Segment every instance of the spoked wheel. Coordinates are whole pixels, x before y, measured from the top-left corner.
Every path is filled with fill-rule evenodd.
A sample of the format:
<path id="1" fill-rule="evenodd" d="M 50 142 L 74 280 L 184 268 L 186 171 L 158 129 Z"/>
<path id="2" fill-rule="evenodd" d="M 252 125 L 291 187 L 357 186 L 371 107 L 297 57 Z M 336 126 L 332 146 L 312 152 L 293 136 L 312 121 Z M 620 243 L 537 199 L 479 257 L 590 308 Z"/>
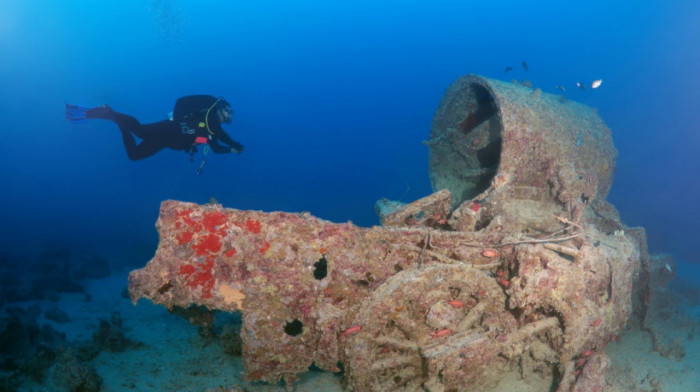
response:
<path id="1" fill-rule="evenodd" d="M 494 279 L 483 272 L 464 264 L 441 264 L 405 270 L 393 276 L 374 292 L 367 305 L 356 316 L 352 324 L 360 329 L 356 334 L 341 337 L 345 355 L 345 364 L 349 384 L 356 391 L 410 391 L 448 387 L 458 378 L 460 384 L 468 381 L 469 376 L 477 378 L 482 374 L 465 374 L 476 372 L 497 354 L 487 343 L 514 327 L 514 319 L 505 309 L 505 295 Z M 439 374 L 441 380 L 430 377 Z"/>

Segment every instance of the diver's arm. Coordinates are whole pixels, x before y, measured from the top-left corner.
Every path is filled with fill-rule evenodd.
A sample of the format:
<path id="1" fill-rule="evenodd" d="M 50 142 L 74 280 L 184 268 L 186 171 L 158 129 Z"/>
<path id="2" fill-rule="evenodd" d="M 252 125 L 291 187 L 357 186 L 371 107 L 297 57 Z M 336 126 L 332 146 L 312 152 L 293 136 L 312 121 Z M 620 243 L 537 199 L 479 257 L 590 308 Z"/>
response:
<path id="1" fill-rule="evenodd" d="M 215 153 L 224 153 L 233 152 L 238 153 L 243 152 L 244 148 L 243 145 L 237 142 L 230 137 L 223 129 L 219 129 L 215 134 L 215 139 L 211 141 L 212 148 Z M 230 147 L 221 146 L 216 143 L 217 140 L 219 140 Z M 220 148 L 220 151 L 216 151 L 216 148 Z M 214 147 L 215 143 L 218 147 Z"/>
<path id="2" fill-rule="evenodd" d="M 232 152 L 237 153 L 241 153 L 244 148 L 240 143 L 231 140 L 232 143 L 229 143 L 230 146 L 225 146 L 218 144 L 216 140 L 210 140 L 209 145 L 214 153 L 222 154 L 223 153 L 230 153 Z"/>

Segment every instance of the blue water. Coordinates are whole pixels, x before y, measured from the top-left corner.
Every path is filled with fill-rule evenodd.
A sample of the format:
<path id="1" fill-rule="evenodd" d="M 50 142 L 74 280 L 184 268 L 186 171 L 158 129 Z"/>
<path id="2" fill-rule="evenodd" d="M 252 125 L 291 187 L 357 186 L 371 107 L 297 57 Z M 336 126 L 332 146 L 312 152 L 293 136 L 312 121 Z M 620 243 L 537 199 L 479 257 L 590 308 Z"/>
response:
<path id="1" fill-rule="evenodd" d="M 647 227 L 651 250 L 674 253 L 681 260 L 698 264 L 700 253 L 694 243 L 700 232 L 700 206 L 698 107 L 700 100 L 698 2 L 689 1 L 617 3 L 594 1 L 578 4 L 555 1 L 528 2 L 512 1 L 482 2 L 355 1 L 347 4 L 318 1 L 277 2 L 127 0 L 116 2 L 83 0 L 64 5 L 48 0 L 5 1 L 0 4 L 0 116 L 4 117 L 1 162 L 2 247 L 5 251 L 56 243 L 116 250 L 136 244 L 154 247 L 158 237 L 153 227 L 161 201 L 168 198 L 206 203 L 212 195 L 224 206 L 245 209 L 307 211 L 331 221 L 351 221 L 364 226 L 378 223 L 372 204 L 381 196 L 410 202 L 431 192 L 427 171 L 427 148 L 419 142 L 428 138 L 432 114 L 445 88 L 461 74 L 475 73 L 497 79 L 528 79 L 543 90 L 556 93 L 555 85 L 565 85 L 568 98 L 596 107 L 612 131 L 620 156 L 610 198 L 628 225 Z M 192 165 L 186 153 L 168 150 L 139 163 L 127 160 L 116 125 L 102 121 L 76 125 L 63 121 L 63 102 L 93 105 L 106 103 L 147 123 L 164 119 L 178 97 L 192 93 L 226 96 L 237 114 L 227 131 L 247 148 L 242 155 L 211 155 L 201 175 L 195 175 L 201 154 Z M 579 91 L 574 83 L 604 79 L 598 90 Z M 528 61 L 529 72 L 519 66 L 522 60 Z M 515 69 L 505 75 L 506 65 Z"/>

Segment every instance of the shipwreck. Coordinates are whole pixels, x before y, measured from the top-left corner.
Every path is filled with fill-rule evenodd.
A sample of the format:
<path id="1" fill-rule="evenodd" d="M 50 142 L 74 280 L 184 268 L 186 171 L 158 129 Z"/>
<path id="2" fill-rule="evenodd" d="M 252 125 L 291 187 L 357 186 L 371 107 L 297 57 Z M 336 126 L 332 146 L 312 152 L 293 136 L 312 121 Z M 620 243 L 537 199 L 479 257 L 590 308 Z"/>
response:
<path id="1" fill-rule="evenodd" d="M 342 372 L 351 391 L 492 391 L 508 376 L 559 391 L 600 391 L 609 359 L 602 350 L 623 329 L 632 311 L 632 290 L 643 260 L 648 258 L 644 229 L 627 227 L 606 198 L 612 184 L 616 155 L 610 131 L 593 108 L 521 85 L 468 74 L 449 86 L 436 109 L 428 141 L 430 178 L 435 193 L 407 204 L 381 199 L 376 206 L 382 226 L 364 228 L 348 223 L 334 223 L 303 213 L 247 211 L 175 201 L 163 201 L 156 226 L 161 236 L 156 254 L 145 267 L 129 274 L 129 291 L 134 302 L 143 297 L 170 309 L 195 305 L 228 312 L 242 311 L 243 362 L 247 379 L 273 382 L 284 379 L 290 390 L 299 375 L 313 365 L 332 372 Z"/>

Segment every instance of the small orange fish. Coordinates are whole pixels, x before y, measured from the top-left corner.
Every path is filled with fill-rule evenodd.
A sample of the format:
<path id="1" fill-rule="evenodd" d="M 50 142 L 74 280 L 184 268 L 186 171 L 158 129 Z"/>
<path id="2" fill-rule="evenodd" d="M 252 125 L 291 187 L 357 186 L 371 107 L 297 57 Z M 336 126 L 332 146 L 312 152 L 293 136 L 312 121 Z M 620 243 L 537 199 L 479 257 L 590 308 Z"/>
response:
<path id="1" fill-rule="evenodd" d="M 359 325 L 354 325 L 356 326 L 352 326 L 347 329 L 340 334 L 342 336 L 346 336 L 354 334 L 360 331 L 361 330 L 361 326 Z"/>
<path id="2" fill-rule="evenodd" d="M 591 327 L 595 327 L 599 325 L 601 323 L 601 319 L 596 319 L 591 325 Z"/>
<path id="3" fill-rule="evenodd" d="M 482 256 L 489 258 L 494 258 L 499 256 L 498 252 L 492 249 L 484 249 L 481 253 Z"/>
<path id="4" fill-rule="evenodd" d="M 454 300 L 450 300 L 452 301 L 448 301 L 448 304 L 456 308 L 462 308 L 464 305 L 464 303 L 460 301 Z"/>

